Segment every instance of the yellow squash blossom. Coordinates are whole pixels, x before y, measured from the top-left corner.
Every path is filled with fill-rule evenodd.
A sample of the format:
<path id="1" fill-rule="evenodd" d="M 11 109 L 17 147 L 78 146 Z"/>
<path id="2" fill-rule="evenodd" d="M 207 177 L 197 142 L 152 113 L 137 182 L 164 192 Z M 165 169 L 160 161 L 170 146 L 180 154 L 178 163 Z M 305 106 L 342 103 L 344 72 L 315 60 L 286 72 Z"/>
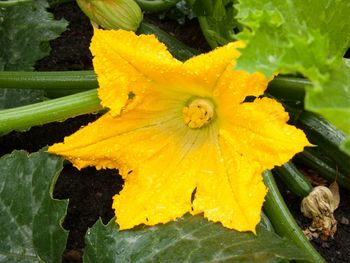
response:
<path id="1" fill-rule="evenodd" d="M 140 224 L 152 225 L 173 220 L 189 212 L 193 214 L 203 213 L 209 220 L 221 222 L 224 226 L 241 231 L 254 231 L 260 219 L 260 212 L 267 190 L 262 181 L 261 173 L 265 170 L 284 163 L 309 144 L 303 132 L 287 124 L 288 115 L 279 103 L 269 98 L 257 98 L 252 102 L 244 102 L 247 96 L 260 96 L 267 87 L 268 80 L 260 73 L 250 74 L 243 71 L 234 70 L 235 62 L 239 55 L 237 49 L 244 46 L 242 42 L 231 43 L 206 54 L 199 55 L 183 63 L 173 58 L 164 45 L 153 36 L 139 35 L 124 30 L 106 31 L 95 29 L 91 45 L 94 66 L 99 82 L 99 95 L 103 106 L 109 108 L 108 112 L 99 119 L 66 138 L 64 142 L 51 146 L 48 151 L 67 158 L 79 169 L 88 166 L 100 168 L 118 168 L 125 181 L 124 189 L 113 198 L 113 206 L 120 229 L 128 229 Z"/>

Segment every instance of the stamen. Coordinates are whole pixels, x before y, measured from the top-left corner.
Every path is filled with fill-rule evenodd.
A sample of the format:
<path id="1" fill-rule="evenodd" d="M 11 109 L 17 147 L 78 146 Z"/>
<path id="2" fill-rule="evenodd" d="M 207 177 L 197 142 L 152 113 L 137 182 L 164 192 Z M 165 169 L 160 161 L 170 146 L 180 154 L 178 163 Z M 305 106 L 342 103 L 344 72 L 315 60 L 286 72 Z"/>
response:
<path id="1" fill-rule="evenodd" d="M 213 103 L 206 99 L 195 99 L 187 106 L 183 109 L 184 122 L 191 128 L 200 128 L 210 122 L 214 116 L 214 107 Z"/>

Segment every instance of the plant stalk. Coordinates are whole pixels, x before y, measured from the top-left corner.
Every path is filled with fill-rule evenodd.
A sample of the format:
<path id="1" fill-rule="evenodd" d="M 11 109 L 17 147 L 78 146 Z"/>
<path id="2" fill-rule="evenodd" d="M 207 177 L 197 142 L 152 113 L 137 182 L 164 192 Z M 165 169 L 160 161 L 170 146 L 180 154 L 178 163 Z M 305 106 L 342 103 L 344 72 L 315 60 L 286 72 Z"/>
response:
<path id="1" fill-rule="evenodd" d="M 0 7 L 8 7 L 15 6 L 19 4 L 25 3 L 29 3 L 33 1 L 34 0 L 9 0 L 5 1 L 0 1 Z"/>
<path id="2" fill-rule="evenodd" d="M 98 85 L 95 73 L 92 71 L 64 71 L 42 72 L 32 72 L 10 71 L 2 71 L 0 74 L 0 88 L 17 89 L 42 89 L 46 91 L 48 97 L 58 97 L 72 94 L 91 89 L 96 89 Z"/>
<path id="3" fill-rule="evenodd" d="M 299 101 L 303 103 L 305 95 L 305 88 L 306 86 L 310 86 L 312 85 L 310 81 L 306 79 L 296 77 L 284 76 L 276 76 L 269 84 L 267 89 L 266 92 L 279 99 L 281 99 L 285 101 Z"/>
<path id="4" fill-rule="evenodd" d="M 326 263 L 326 262 L 323 258 L 310 243 L 294 219 L 284 201 L 279 191 L 272 174 L 270 171 L 264 171 L 263 176 L 264 182 L 268 189 L 268 191 L 264 205 L 264 211 L 270 220 L 275 230 L 280 236 L 285 237 L 289 239 L 293 242 L 301 249 L 303 250 L 305 254 L 309 256 L 311 262 Z"/>
<path id="5" fill-rule="evenodd" d="M 41 72 L 22 72 L 4 71 L 0 73 L 0 88 L 19 89 L 44 89 L 49 97 L 57 97 L 72 94 L 86 90 L 92 89 L 96 89 L 98 85 L 94 71 L 63 71 Z M 288 98 L 292 100 L 302 101 L 305 93 L 305 87 L 311 83 L 307 80 L 295 77 L 281 76 L 277 76 L 274 80 L 270 82 L 266 92 L 277 98 Z M 187 58 L 194 54 L 195 51 L 191 51 L 179 54 L 182 58 Z M 142 30 L 145 32 L 149 30 L 149 25 L 146 25 Z"/>
<path id="6" fill-rule="evenodd" d="M 281 180 L 287 187 L 291 192 L 300 197 L 306 197 L 313 189 L 313 188 L 311 184 L 307 178 L 299 171 L 291 161 L 290 161 L 280 166 L 277 166 L 272 170 L 273 174 L 277 175 Z"/>
<path id="7" fill-rule="evenodd" d="M 302 163 L 313 170 L 326 179 L 331 182 L 337 181 L 340 186 L 350 190 L 350 176 L 345 176 L 343 172 L 338 169 L 338 165 L 332 160 L 331 160 L 320 151 L 315 148 L 311 148 L 307 147 L 304 151 L 296 155 L 294 159 L 299 162 Z"/>
<path id="8" fill-rule="evenodd" d="M 199 54 L 199 51 L 193 48 L 191 48 L 177 39 L 158 27 L 152 24 L 144 22 L 142 22 L 139 27 L 137 31 L 138 34 L 153 34 L 157 37 L 159 41 L 163 42 L 167 47 L 170 53 L 175 57 L 181 61 L 184 61 L 194 56 Z"/>
<path id="9" fill-rule="evenodd" d="M 135 0 L 142 10 L 146 11 L 157 12 L 166 10 L 176 5 L 180 0 Z"/>
<path id="10" fill-rule="evenodd" d="M 41 125 L 56 121 L 62 121 L 69 118 L 84 114 L 96 112 L 102 109 L 97 93 L 96 89 L 91 90 L 60 98 L 46 101 L 29 105 L 0 111 L 0 134 L 4 134 L 16 130 L 24 130 L 34 126 Z"/>
<path id="11" fill-rule="evenodd" d="M 50 7 L 52 7 L 57 5 L 66 3 L 75 1 L 73 0 L 56 0 L 54 1 L 50 1 Z"/>
<path id="12" fill-rule="evenodd" d="M 210 34 L 210 29 L 206 16 L 199 16 L 198 19 L 199 24 L 204 37 L 211 48 L 214 49 L 217 47 L 218 47 L 218 43 L 215 41 L 213 39 Z"/>
<path id="13" fill-rule="evenodd" d="M 341 171 L 343 171 L 345 176 L 350 177 L 350 156 L 344 152 L 340 150 L 340 147 L 346 138 L 346 136 L 343 132 L 339 130 L 332 124 L 322 117 L 310 112 L 304 111 L 298 116 L 296 126 L 302 129 L 306 134 L 310 142 L 318 146 L 323 151 L 325 155 L 329 156 L 339 167 Z"/>

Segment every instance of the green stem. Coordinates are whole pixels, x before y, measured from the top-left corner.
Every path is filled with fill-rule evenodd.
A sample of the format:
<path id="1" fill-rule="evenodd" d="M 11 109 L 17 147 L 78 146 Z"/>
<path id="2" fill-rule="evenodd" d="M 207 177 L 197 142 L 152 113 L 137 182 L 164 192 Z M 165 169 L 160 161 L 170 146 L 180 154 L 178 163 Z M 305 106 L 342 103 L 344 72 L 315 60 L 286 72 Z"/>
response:
<path id="1" fill-rule="evenodd" d="M 325 119 L 317 115 L 310 112 L 304 111 L 298 116 L 296 126 L 302 129 L 306 134 L 311 143 L 318 145 L 325 155 L 326 155 L 333 159 L 335 163 L 339 166 L 340 170 L 344 172 L 345 176 L 350 177 L 350 156 L 345 153 L 339 149 L 341 145 L 346 138 L 346 136 L 343 132 L 339 130 L 332 124 Z"/>
<path id="2" fill-rule="evenodd" d="M 32 0 L 10 0 L 6 1 L 0 1 L 0 7 L 9 7 L 14 6 L 19 4 L 32 2 Z"/>
<path id="3" fill-rule="evenodd" d="M 306 147 L 304 151 L 300 153 L 295 156 L 295 160 L 302 163 L 313 170 L 326 179 L 331 182 L 337 181 L 340 186 L 350 190 L 350 177 L 346 177 L 338 168 L 336 164 L 331 160 L 327 158 L 324 154 L 314 147 L 312 148 Z"/>
<path id="4" fill-rule="evenodd" d="M 15 72 L 5 71 L 0 73 L 0 88 L 21 89 L 44 89 L 46 92 L 48 97 L 53 98 L 76 93 L 85 90 L 97 88 L 98 86 L 95 73 L 91 71 L 41 72 Z M 182 61 L 186 60 L 198 54 L 198 50 L 189 47 L 156 26 L 143 22 L 138 30 L 138 33 L 143 34 L 155 34 L 161 42 L 165 43 L 171 53 L 178 59 Z"/>
<path id="5" fill-rule="evenodd" d="M 0 88 L 19 89 L 44 89 L 49 97 L 56 97 L 73 94 L 82 91 L 92 89 L 96 89 L 98 86 L 95 73 L 92 71 L 71 71 L 49 72 L 22 72 L 18 71 L 14 72 L 8 71 L 0 72 Z"/>
<path id="6" fill-rule="evenodd" d="M 96 112 L 102 109 L 96 90 L 92 90 L 88 91 L 82 92 L 73 95 L 29 105 L 0 111 L 0 134 L 11 132 L 13 130 L 22 130 L 27 129 L 33 126 L 40 125 L 56 121 L 61 121 L 71 117 L 73 117 L 84 114 Z"/>
<path id="7" fill-rule="evenodd" d="M 73 2 L 73 0 L 58 0 L 54 1 L 50 1 L 50 6 L 53 7 L 53 6 L 69 2 Z"/>
<path id="8" fill-rule="evenodd" d="M 268 93 L 275 97 L 286 101 L 287 100 L 298 101 L 303 102 L 304 100 L 305 92 L 305 88 L 306 86 L 310 86 L 312 85 L 310 81 L 306 79 L 296 77 L 282 76 L 277 76 L 270 82 L 266 91 Z"/>
<path id="9" fill-rule="evenodd" d="M 0 73 L 0 88 L 19 89 L 43 89 L 47 92 L 49 97 L 54 97 L 72 94 L 85 90 L 93 89 L 98 87 L 95 73 L 92 71 L 66 71 L 38 72 L 4 71 Z M 287 98 L 299 101 L 303 99 L 305 92 L 305 86 L 310 85 L 309 81 L 301 78 L 281 76 L 277 76 L 268 86 L 267 92 L 277 98 Z M 142 23 L 137 33 L 148 34 L 156 34 L 159 40 L 167 45 L 170 52 L 180 60 L 186 60 L 198 54 L 197 50 L 190 48 L 184 44 L 157 27 L 147 23 Z"/>
<path id="10" fill-rule="evenodd" d="M 157 12 L 166 10 L 176 5 L 180 0 L 135 0 L 141 8 L 142 10 L 146 11 Z"/>
<path id="11" fill-rule="evenodd" d="M 166 32 L 162 30 L 158 27 L 154 25 L 144 22 L 142 22 L 139 27 L 137 31 L 138 34 L 148 34 L 146 35 L 152 34 L 156 35 L 159 41 L 163 42 L 167 47 L 169 51 L 173 56 L 182 61 L 184 61 L 194 56 L 199 54 L 198 50 L 189 47 L 185 44 L 180 41 L 176 38 L 170 35 Z"/>
<path id="12" fill-rule="evenodd" d="M 289 161 L 281 166 L 277 166 L 271 171 L 275 174 L 282 180 L 290 191 L 296 195 L 300 197 L 306 197 L 313 189 L 312 185 L 311 184 L 307 178 L 297 169 L 291 161 Z"/>
<path id="13" fill-rule="evenodd" d="M 214 49 L 217 47 L 218 47 L 218 43 L 215 41 L 213 39 L 210 33 L 211 29 L 210 28 L 206 17 L 204 16 L 199 16 L 198 19 L 199 24 L 204 37 L 211 48 Z"/>
<path id="14" fill-rule="evenodd" d="M 311 262 L 325 263 L 326 262 L 322 257 L 310 243 L 300 228 L 295 221 L 284 201 L 280 193 L 273 177 L 270 171 L 265 171 L 263 174 L 264 181 L 266 186 L 268 187 L 268 191 L 264 205 L 264 211 L 270 220 L 274 228 L 279 235 L 287 238 L 294 242 L 299 248 L 303 250 L 305 254 L 309 257 Z"/>

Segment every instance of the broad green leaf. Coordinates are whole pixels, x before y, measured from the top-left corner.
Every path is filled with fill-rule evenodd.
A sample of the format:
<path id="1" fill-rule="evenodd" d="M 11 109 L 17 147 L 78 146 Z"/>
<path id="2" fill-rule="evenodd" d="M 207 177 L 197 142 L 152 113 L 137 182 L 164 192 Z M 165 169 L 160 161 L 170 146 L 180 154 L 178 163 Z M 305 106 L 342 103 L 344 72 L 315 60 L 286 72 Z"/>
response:
<path id="1" fill-rule="evenodd" d="M 321 86 L 316 84 L 313 88 L 308 90 L 305 100 L 310 110 L 315 110 L 313 111 L 321 110 L 323 115 L 327 118 L 333 120 L 333 124 L 341 129 L 350 135 L 350 66 L 347 66 L 345 63 L 335 68 L 330 72 L 330 78 Z M 344 118 L 337 118 L 338 115 L 343 116 L 347 116 Z M 325 92 L 330 97 L 325 97 Z M 335 101 L 329 98 L 336 98 Z"/>
<path id="2" fill-rule="evenodd" d="M 36 61 L 48 55 L 50 51 L 49 41 L 58 37 L 66 28 L 67 22 L 63 20 L 58 21 L 54 19 L 53 15 L 45 10 L 49 4 L 44 0 L 36 0 L 31 2 L 18 4 L 10 7 L 0 8 L 0 71 L 24 71 L 32 70 Z M 7 87 L 0 87 L 0 109 L 15 107 L 36 102 L 44 99 L 44 91 L 37 91 L 16 90 L 4 89 Z"/>
<path id="3" fill-rule="evenodd" d="M 285 73 L 300 73 L 311 80 L 313 84 L 313 88 L 308 89 L 305 104 L 305 108 L 322 115 L 349 135 L 350 131 L 350 71 L 344 64 L 342 57 L 350 45 L 350 1 L 344 0 L 297 0 L 293 1 L 277 0 L 262 1 L 258 0 L 238 0 L 236 7 L 238 12 L 237 19 L 246 27 L 237 37 L 247 43 L 247 47 L 241 50 L 242 54 L 237 63 L 237 67 L 251 72 L 260 71 L 270 77 L 274 72 Z M 349 152 L 348 146 L 342 145 Z"/>
<path id="4" fill-rule="evenodd" d="M 51 182 L 55 182 L 56 179 L 63 167 L 63 159 L 53 156 L 43 151 L 31 154 L 21 151 L 14 151 L 13 153 L 3 156 L 0 160 L 0 231 L 0 262 L 61 262 L 61 257 L 65 247 L 67 237 L 67 233 L 61 228 L 60 223 L 62 216 L 66 213 L 67 201 L 56 201 L 51 198 L 52 193 Z"/>
<path id="5" fill-rule="evenodd" d="M 15 89 L 6 89 L 0 88 L 0 110 L 3 109 L 13 108 L 16 107 L 30 104 L 43 101 L 45 96 L 45 92 L 43 90 L 39 90 Z"/>
<path id="6" fill-rule="evenodd" d="M 5 71 L 32 70 L 36 61 L 48 55 L 50 51 L 49 41 L 58 37 L 66 28 L 67 22 L 63 20 L 59 21 L 55 20 L 52 14 L 45 10 L 49 6 L 46 0 L 36 0 L 29 3 L 24 3 L 12 7 L 2 8 L 0 10 L 0 70 Z"/>
<path id="7" fill-rule="evenodd" d="M 300 250 L 286 240 L 279 237 L 273 233 L 268 231 L 262 227 L 258 227 L 257 236 L 252 233 L 242 233 L 228 229 L 217 223 L 209 222 L 201 216 L 185 216 L 176 221 L 165 224 L 152 227 L 140 227 L 133 230 L 125 231 L 118 231 L 117 226 L 113 220 L 105 227 L 100 220 L 89 230 L 86 240 L 86 247 L 84 255 L 84 263 L 105 262 L 191 262 L 257 262 L 261 263 L 268 262 L 279 262 L 282 260 L 298 259 L 303 260 L 307 258 Z"/>

